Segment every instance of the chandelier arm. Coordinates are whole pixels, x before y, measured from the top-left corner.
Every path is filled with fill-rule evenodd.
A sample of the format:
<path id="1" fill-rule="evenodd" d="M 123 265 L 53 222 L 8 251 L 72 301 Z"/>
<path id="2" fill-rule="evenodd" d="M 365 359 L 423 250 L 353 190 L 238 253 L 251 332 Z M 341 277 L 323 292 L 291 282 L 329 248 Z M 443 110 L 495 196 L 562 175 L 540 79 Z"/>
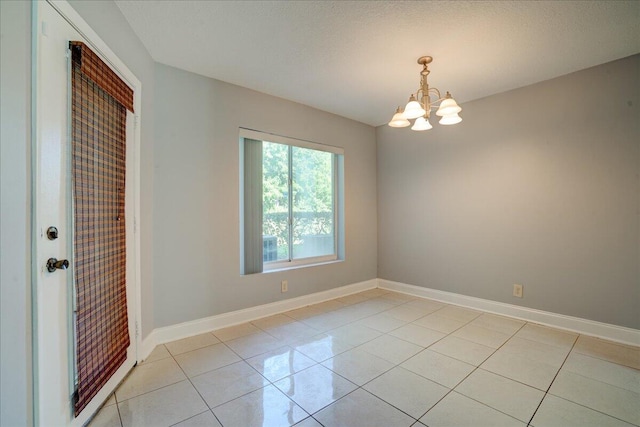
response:
<path id="1" fill-rule="evenodd" d="M 428 89 L 430 90 L 428 91 L 432 91 L 437 94 L 438 99 L 435 101 L 434 102 L 434 103 L 439 102 L 445 98 L 443 97 L 442 97 L 440 92 L 437 88 L 433 87 Z"/>

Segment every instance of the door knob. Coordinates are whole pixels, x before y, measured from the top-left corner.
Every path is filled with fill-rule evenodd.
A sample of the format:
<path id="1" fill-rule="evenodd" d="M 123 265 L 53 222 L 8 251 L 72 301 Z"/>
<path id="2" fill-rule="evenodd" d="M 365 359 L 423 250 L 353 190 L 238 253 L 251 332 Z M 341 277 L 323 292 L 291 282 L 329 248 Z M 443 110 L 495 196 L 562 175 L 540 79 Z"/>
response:
<path id="1" fill-rule="evenodd" d="M 69 261 L 65 259 L 63 260 L 58 260 L 55 258 L 49 258 L 46 265 L 49 272 L 53 272 L 57 270 L 55 269 L 59 269 L 66 270 L 69 266 Z"/>

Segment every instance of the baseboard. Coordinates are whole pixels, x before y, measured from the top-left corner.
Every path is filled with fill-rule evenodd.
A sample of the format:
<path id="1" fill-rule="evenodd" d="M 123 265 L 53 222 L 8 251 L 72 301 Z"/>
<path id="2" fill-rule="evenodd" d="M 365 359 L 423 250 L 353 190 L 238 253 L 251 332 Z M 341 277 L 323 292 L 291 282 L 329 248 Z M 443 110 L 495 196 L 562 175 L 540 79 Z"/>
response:
<path id="1" fill-rule="evenodd" d="M 381 279 L 370 280 L 298 297 L 231 312 L 155 329 L 143 339 L 137 355 L 139 361 L 145 360 L 157 345 L 215 330 L 251 321 L 260 318 L 280 313 L 378 287 L 415 296 L 515 318 L 573 332 L 636 346 L 640 346 L 640 330 L 633 329 L 555 313 L 438 290 Z"/>
<path id="2" fill-rule="evenodd" d="M 636 346 L 640 346 L 640 330 L 613 325 L 580 318 L 504 303 L 433 289 L 386 280 L 378 278 L 378 287 L 411 295 L 421 297 L 496 314 L 507 316 L 556 328 Z"/>
<path id="3" fill-rule="evenodd" d="M 141 362 L 147 358 L 151 353 L 157 344 L 155 330 L 154 330 L 145 337 L 141 339 L 141 343 L 138 349 L 137 356 L 137 363 Z"/>
<path id="4" fill-rule="evenodd" d="M 169 326 L 154 329 L 149 335 L 142 340 L 141 347 L 138 352 L 138 361 L 145 360 L 157 345 L 219 329 L 251 321 L 257 319 L 314 304 L 360 292 L 378 287 L 378 279 L 373 279 L 311 294 L 249 308 L 230 312 Z"/>

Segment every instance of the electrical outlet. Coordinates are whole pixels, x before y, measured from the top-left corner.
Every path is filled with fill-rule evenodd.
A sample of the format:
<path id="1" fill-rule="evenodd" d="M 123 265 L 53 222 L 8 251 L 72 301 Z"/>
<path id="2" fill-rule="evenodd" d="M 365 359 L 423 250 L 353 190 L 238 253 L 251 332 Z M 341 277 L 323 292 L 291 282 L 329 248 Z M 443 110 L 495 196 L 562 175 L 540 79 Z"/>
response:
<path id="1" fill-rule="evenodd" d="M 514 284 L 513 287 L 513 296 L 521 298 L 523 297 L 523 285 L 518 284 Z"/>
<path id="2" fill-rule="evenodd" d="M 288 291 L 288 282 L 287 280 L 283 280 L 281 283 L 281 292 L 283 293 Z"/>

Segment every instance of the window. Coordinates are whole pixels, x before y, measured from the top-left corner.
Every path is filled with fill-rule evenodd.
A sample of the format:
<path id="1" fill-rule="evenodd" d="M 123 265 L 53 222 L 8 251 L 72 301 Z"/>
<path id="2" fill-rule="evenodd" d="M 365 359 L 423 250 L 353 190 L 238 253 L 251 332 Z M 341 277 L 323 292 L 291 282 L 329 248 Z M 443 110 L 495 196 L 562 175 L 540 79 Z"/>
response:
<path id="1" fill-rule="evenodd" d="M 241 239 L 241 274 L 259 273 L 263 271 L 331 261 L 342 257 L 342 186 L 343 152 L 340 148 L 241 129 Z"/>

